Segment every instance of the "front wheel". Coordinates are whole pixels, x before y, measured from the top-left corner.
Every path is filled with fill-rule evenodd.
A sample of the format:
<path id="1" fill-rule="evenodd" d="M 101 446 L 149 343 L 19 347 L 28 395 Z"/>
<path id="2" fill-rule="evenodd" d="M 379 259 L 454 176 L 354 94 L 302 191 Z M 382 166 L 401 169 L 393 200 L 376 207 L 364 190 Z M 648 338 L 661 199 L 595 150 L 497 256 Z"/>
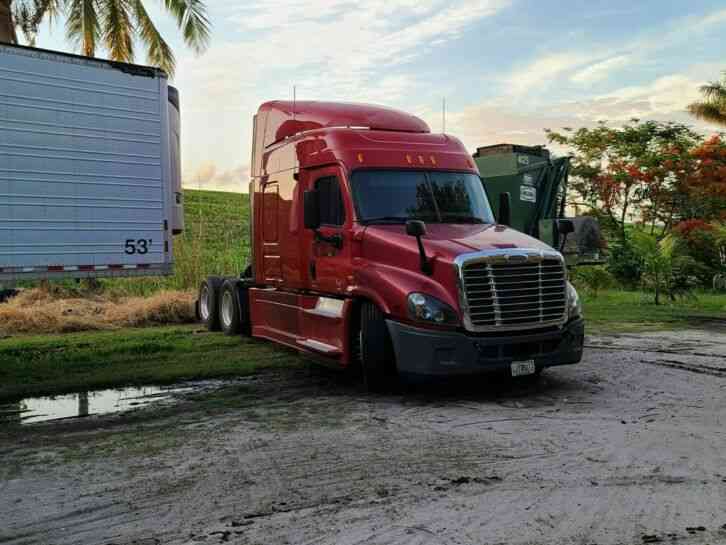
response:
<path id="1" fill-rule="evenodd" d="M 382 391 L 390 384 L 392 377 L 395 373 L 395 358 L 390 337 L 384 315 L 378 307 L 372 303 L 366 301 L 361 307 L 359 338 L 360 351 L 359 358 L 365 386 L 370 391 Z"/>

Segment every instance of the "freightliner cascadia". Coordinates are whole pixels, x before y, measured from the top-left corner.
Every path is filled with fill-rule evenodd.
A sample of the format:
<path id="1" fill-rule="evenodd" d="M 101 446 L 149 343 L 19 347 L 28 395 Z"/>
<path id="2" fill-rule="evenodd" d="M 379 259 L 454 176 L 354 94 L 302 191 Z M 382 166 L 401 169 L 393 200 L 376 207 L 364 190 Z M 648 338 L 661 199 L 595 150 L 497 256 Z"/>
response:
<path id="1" fill-rule="evenodd" d="M 239 278 L 210 277 L 201 284 L 198 304 L 200 316 L 211 330 L 221 329 L 228 334 L 242 333 L 278 342 L 334 367 L 360 369 L 369 389 L 381 388 L 397 375 L 425 377 L 473 375 L 491 371 L 504 371 L 514 376 L 538 374 L 545 367 L 580 362 L 583 348 L 584 324 L 577 293 L 568 280 L 562 254 L 538 240 L 509 227 L 508 194 L 502 195 L 497 222 L 475 163 L 459 140 L 445 134 L 432 134 L 425 121 L 389 108 L 355 104 L 275 101 L 263 104 L 255 117 L 250 188 L 252 264 Z"/>

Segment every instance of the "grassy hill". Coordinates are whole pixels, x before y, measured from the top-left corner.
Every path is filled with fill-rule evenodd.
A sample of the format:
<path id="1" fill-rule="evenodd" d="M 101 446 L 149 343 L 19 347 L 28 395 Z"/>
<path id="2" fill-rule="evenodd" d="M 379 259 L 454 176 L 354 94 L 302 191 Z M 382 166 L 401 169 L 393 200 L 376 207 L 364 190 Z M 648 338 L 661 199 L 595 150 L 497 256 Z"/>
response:
<path id="1" fill-rule="evenodd" d="M 146 295 L 163 289 L 180 290 L 195 290 L 204 277 L 211 274 L 234 276 L 240 273 L 248 264 L 249 249 L 249 199 L 248 194 L 193 190 L 184 190 L 186 231 L 174 241 L 175 273 L 172 277 L 118 279 L 103 281 L 104 286 L 129 294 Z"/>

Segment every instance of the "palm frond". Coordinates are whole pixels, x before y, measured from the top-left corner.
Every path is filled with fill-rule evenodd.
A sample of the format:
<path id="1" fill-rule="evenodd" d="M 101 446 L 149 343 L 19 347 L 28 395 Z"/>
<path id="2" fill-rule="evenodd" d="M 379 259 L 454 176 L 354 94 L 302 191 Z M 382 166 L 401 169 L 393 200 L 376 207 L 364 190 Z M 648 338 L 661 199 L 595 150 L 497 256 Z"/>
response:
<path id="1" fill-rule="evenodd" d="M 76 43 L 82 54 L 86 56 L 94 57 L 101 30 L 98 15 L 96 11 L 95 0 L 71 0 L 67 15 L 66 26 L 66 35 L 69 41 Z"/>
<path id="2" fill-rule="evenodd" d="M 143 4 L 143 0 L 132 0 L 132 7 L 136 23 L 138 35 L 141 40 L 147 47 L 147 58 L 150 64 L 157 66 L 166 72 L 169 76 L 173 76 L 175 70 L 176 62 L 174 54 L 171 48 L 163 38 L 149 16 Z"/>
<path id="3" fill-rule="evenodd" d="M 726 104 L 726 84 L 719 82 L 711 82 L 710 84 L 704 85 L 700 87 L 700 91 L 706 100 L 712 101 L 725 102 Z"/>
<path id="4" fill-rule="evenodd" d="M 715 103 L 711 102 L 696 102 L 688 106 L 689 113 L 702 120 L 725 126 L 726 126 L 726 108 Z"/>
<path id="5" fill-rule="evenodd" d="M 12 21 L 17 28 L 23 35 L 30 45 L 34 45 L 35 41 L 36 28 L 32 24 L 33 13 L 28 2 L 18 2 L 13 5 L 12 17 Z M 15 30 L 13 27 L 13 33 Z"/>
<path id="6" fill-rule="evenodd" d="M 46 18 L 49 24 L 53 24 L 55 20 L 64 10 L 69 0 L 34 0 L 35 9 L 34 22 L 37 28 Z"/>
<path id="7" fill-rule="evenodd" d="M 103 36 L 104 44 L 112 60 L 123 62 L 133 62 L 134 58 L 134 47 L 133 38 L 135 33 L 135 29 L 129 11 L 129 4 L 127 0 L 95 0 L 102 6 L 101 17 L 101 25 Z"/>
<path id="8" fill-rule="evenodd" d="M 64 9 L 66 0 L 23 0 L 14 2 L 14 8 L 13 17 L 16 24 L 19 28 L 30 45 L 35 46 L 39 27 L 45 21 L 52 25 L 56 18 Z"/>
<path id="9" fill-rule="evenodd" d="M 178 26 L 182 32 L 185 43 L 194 49 L 198 52 L 202 52 L 207 48 L 210 37 L 210 23 L 208 17 L 205 3 L 201 0 L 162 0 L 165 7 L 176 19 Z"/>

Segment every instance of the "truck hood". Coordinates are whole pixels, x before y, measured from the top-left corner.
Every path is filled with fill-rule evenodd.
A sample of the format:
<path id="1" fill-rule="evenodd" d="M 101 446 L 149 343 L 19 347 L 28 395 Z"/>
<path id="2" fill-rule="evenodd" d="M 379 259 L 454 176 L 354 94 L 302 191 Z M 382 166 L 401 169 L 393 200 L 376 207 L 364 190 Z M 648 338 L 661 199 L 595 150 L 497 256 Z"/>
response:
<path id="1" fill-rule="evenodd" d="M 432 275 L 421 273 L 420 258 L 416 239 L 406 234 L 404 225 L 373 225 L 365 227 L 363 235 L 356 238 L 361 242 L 358 251 L 364 265 L 356 271 L 356 280 L 360 289 L 367 289 L 365 296 L 380 295 L 379 303 L 386 313 L 401 320 L 408 320 L 407 295 L 414 292 L 425 293 L 438 299 L 455 309 L 459 309 L 456 269 L 453 265 L 454 260 L 462 254 L 488 250 L 526 249 L 535 250 L 552 250 L 546 244 L 511 228 L 499 225 L 473 225 L 427 224 L 427 236 L 421 238 L 432 269 Z"/>
<path id="2" fill-rule="evenodd" d="M 427 224 L 427 234 L 422 239 L 427 255 L 437 261 L 451 262 L 461 254 L 485 250 L 506 249 L 518 249 L 553 250 L 549 246 L 534 238 L 506 226 L 493 224 L 481 225 Z M 404 225 L 373 225 L 367 227 L 365 233 L 365 247 L 378 255 L 366 255 L 370 259 L 386 262 L 398 260 L 405 254 L 418 256 L 418 249 L 416 239 L 406 234 Z"/>

